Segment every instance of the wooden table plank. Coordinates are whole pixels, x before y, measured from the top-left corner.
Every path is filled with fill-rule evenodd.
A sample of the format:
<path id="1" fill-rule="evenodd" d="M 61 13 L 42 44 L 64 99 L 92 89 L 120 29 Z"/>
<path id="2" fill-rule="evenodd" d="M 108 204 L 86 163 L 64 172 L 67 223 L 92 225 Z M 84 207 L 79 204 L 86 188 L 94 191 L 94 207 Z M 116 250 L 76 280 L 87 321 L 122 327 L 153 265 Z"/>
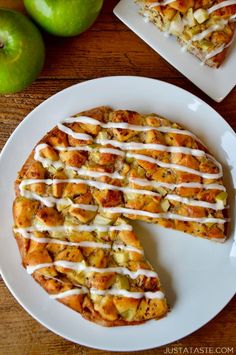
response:
<path id="1" fill-rule="evenodd" d="M 106 0 L 102 13 L 92 28 L 80 36 L 69 39 L 61 39 L 44 34 L 47 51 L 46 63 L 39 79 L 23 92 L 12 95 L 0 96 L 0 150 L 10 135 L 16 127 L 33 108 L 55 93 L 67 87 L 82 81 L 98 77 L 112 75 L 131 75 L 146 76 L 166 81 L 183 88 L 198 96 L 208 103 L 227 120 L 236 131 L 236 87 L 222 103 L 216 103 L 209 98 L 158 55 L 117 19 L 112 15 L 112 9 L 119 0 Z M 91 355 L 110 354 L 107 352 L 91 349 L 75 344 L 63 339 L 49 331 L 38 323 L 21 308 L 11 295 L 0 278 L 0 312 L 1 316 L 0 329 L 0 355 L 16 354 L 21 355 L 39 355 L 76 354 Z M 177 351 L 182 347 L 194 348 L 207 347 L 233 347 L 236 352 L 236 297 L 213 320 L 193 334 L 170 346 L 169 351 L 173 350 L 176 345 Z M 23 9 L 22 2 L 18 0 L 0 0 L 0 6 L 8 6 L 19 10 Z M 133 354 L 163 354 L 167 347 L 135 353 Z"/>

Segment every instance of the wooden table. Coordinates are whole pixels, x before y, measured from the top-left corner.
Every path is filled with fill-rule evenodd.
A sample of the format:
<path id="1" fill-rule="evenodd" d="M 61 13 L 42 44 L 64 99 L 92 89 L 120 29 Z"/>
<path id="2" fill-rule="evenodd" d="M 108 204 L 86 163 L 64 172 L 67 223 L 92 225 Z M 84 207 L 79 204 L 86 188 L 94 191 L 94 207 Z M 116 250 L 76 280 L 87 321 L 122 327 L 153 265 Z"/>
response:
<path id="1" fill-rule="evenodd" d="M 22 93 L 0 97 L 0 147 L 1 149 L 15 128 L 33 108 L 55 93 L 67 87 L 79 82 L 98 77 L 113 75 L 135 75 L 156 78 L 179 86 L 195 94 L 208 103 L 227 120 L 232 127 L 236 130 L 236 87 L 222 103 L 215 103 L 150 48 L 115 17 L 112 11 L 118 0 L 105 0 L 103 11 L 94 26 L 85 33 L 78 37 L 69 39 L 54 38 L 44 34 L 47 52 L 45 67 L 37 81 Z M 76 354 L 90 355 L 94 354 L 105 354 L 106 352 L 87 348 L 67 341 L 47 330 L 28 315 L 14 299 L 0 278 L 0 355 L 13 354 L 19 355 Z M 187 348 L 190 354 L 191 348 L 212 347 L 211 353 L 215 352 L 216 347 L 233 347 L 236 353 L 236 297 L 213 320 L 199 330 L 178 342 L 168 346 L 169 352 L 174 351 L 174 346 Z M 22 10 L 23 6 L 20 0 L 1 0 L 0 4 Z M 167 347 L 140 352 L 138 354 L 163 354 Z"/>

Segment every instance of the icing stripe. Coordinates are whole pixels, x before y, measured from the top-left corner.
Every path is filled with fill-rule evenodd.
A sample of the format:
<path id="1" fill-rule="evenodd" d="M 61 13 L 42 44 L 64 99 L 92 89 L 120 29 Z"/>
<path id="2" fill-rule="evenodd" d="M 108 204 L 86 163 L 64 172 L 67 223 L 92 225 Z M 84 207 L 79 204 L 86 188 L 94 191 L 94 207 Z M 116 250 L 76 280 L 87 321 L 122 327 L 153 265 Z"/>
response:
<path id="1" fill-rule="evenodd" d="M 51 165 L 55 167 L 56 169 L 63 168 L 64 166 L 64 164 L 60 161 L 54 161 L 48 158 L 46 158 L 42 157 L 40 153 L 41 151 L 42 150 L 49 147 L 49 145 L 44 143 L 36 146 L 35 149 L 34 159 L 42 163 L 43 166 L 46 167 Z"/>
<path id="2" fill-rule="evenodd" d="M 32 232 L 37 231 L 46 232 L 46 231 L 50 232 L 55 231 L 59 232 L 62 231 L 62 232 L 66 231 L 70 232 L 75 231 L 86 231 L 90 232 L 95 231 L 103 232 L 120 231 L 124 230 L 131 231 L 133 230 L 132 226 L 127 224 L 121 224 L 116 226 L 112 226 L 92 225 L 88 225 L 85 224 L 81 225 L 67 225 L 57 226 L 51 227 L 46 225 L 44 226 L 33 226 L 22 228 L 15 228 L 14 231 L 17 232 L 21 233 L 23 231 Z"/>
<path id="3" fill-rule="evenodd" d="M 190 136 L 200 143 L 200 144 L 204 146 L 204 145 L 198 137 L 197 137 L 192 133 L 186 130 L 173 128 L 172 127 L 164 126 L 158 127 L 146 125 L 144 126 L 138 125 L 134 125 L 123 122 L 114 122 L 104 123 L 89 117 L 85 116 L 82 116 L 74 118 L 69 118 L 65 120 L 67 123 L 71 123 L 76 122 L 83 123 L 90 122 L 90 124 L 100 125 L 101 127 L 106 128 L 113 128 L 128 129 L 136 131 L 140 131 L 144 132 L 148 131 L 153 130 L 165 133 L 172 133 Z M 156 118 L 158 117 L 154 116 L 152 117 Z"/>
<path id="4" fill-rule="evenodd" d="M 172 190 L 176 188 L 182 188 L 180 187 L 189 188 L 196 188 L 209 190 L 214 189 L 219 190 L 226 191 L 226 189 L 223 185 L 219 184 L 203 184 L 194 182 L 192 183 L 183 183 L 175 184 L 162 182 L 152 181 L 146 179 L 134 178 L 129 178 L 129 181 L 141 186 L 154 187 L 152 188 L 165 187 Z"/>
<path id="5" fill-rule="evenodd" d="M 151 9 L 157 6 L 165 6 L 175 1 L 176 0 L 164 0 L 161 2 L 156 2 L 150 3 L 149 8 Z"/>
<path id="6" fill-rule="evenodd" d="M 153 292 L 132 292 L 122 289 L 117 289 L 113 288 L 105 290 L 99 290 L 94 288 L 88 289 L 86 287 L 82 287 L 80 288 L 76 288 L 56 294 L 50 295 L 49 297 L 53 299 L 59 299 L 75 295 L 85 294 L 89 293 L 92 295 L 99 295 L 103 296 L 108 295 L 125 297 L 130 298 L 140 299 L 144 297 L 150 299 L 161 299 L 165 298 L 163 292 L 159 291 Z"/>
<path id="7" fill-rule="evenodd" d="M 123 176 L 116 172 L 112 173 L 102 172 L 95 171 L 87 169 L 82 169 L 70 166 L 66 166 L 64 167 L 68 170 L 72 170 L 76 171 L 79 175 L 85 176 L 89 176 L 92 177 L 97 178 L 105 176 L 107 176 L 114 179 L 124 179 L 124 176 Z"/>
<path id="8" fill-rule="evenodd" d="M 205 30 L 195 35 L 184 45 L 183 44 L 182 50 L 187 50 L 188 48 L 192 43 L 192 42 L 199 41 L 203 39 L 208 35 L 214 32 L 214 31 L 218 31 L 224 28 L 224 26 L 230 21 L 228 20 L 222 20 L 222 19 L 218 21 L 219 22 L 211 26 Z"/>
<path id="9" fill-rule="evenodd" d="M 226 45 L 224 44 L 221 46 L 212 51 L 206 55 L 204 61 L 201 63 L 203 64 L 209 59 L 220 53 L 225 49 L 229 47 L 233 42 L 235 38 L 235 34 L 232 38 L 232 40 L 227 44 Z"/>
<path id="10" fill-rule="evenodd" d="M 141 268 L 136 271 L 130 271 L 128 268 L 124 267 L 115 267 L 99 268 L 88 266 L 84 266 L 86 265 L 82 262 L 72 262 L 63 260 L 59 260 L 51 263 L 39 264 L 31 266 L 27 266 L 27 273 L 32 274 L 36 271 L 42 268 L 55 266 L 58 267 L 66 268 L 77 271 L 91 272 L 104 273 L 115 273 L 129 276 L 131 279 L 135 279 L 142 275 L 146 276 L 147 277 L 158 277 L 156 272 L 149 270 L 143 269 Z"/>
<path id="11" fill-rule="evenodd" d="M 91 152 L 93 151 L 97 151 L 101 153 L 106 153 L 110 154 L 119 155 L 123 157 L 125 154 L 125 153 L 118 149 L 108 148 L 102 148 L 100 147 L 92 148 L 89 146 L 84 146 L 68 147 L 64 147 L 54 146 L 53 149 L 60 151 L 87 151 Z"/>
<path id="12" fill-rule="evenodd" d="M 168 200 L 176 201 L 187 205 L 193 206 L 197 206 L 201 207 L 206 208 L 217 210 L 221 210 L 225 209 L 223 202 L 221 203 L 211 203 L 204 201 L 200 201 L 192 199 L 179 196 L 177 195 L 169 194 L 164 197 Z"/>
<path id="13" fill-rule="evenodd" d="M 127 187 L 122 187 L 109 184 L 91 180 L 73 179 L 66 179 L 62 180 L 58 179 L 28 179 L 22 181 L 19 186 L 21 196 L 23 196 L 27 198 L 32 199 L 38 200 L 47 206 L 50 207 L 59 202 L 55 198 L 51 197 L 43 197 L 33 192 L 24 189 L 24 187 L 32 184 L 39 183 L 43 183 L 49 185 L 64 183 L 85 184 L 91 187 L 96 188 L 100 190 L 113 190 L 120 191 L 125 193 L 129 193 L 145 195 L 156 196 L 160 196 L 159 193 L 147 190 L 135 189 Z"/>
<path id="14" fill-rule="evenodd" d="M 214 5 L 207 10 L 209 14 L 210 14 L 215 11 L 223 7 L 225 7 L 229 6 L 234 5 L 236 4 L 236 0 L 225 0 L 227 1 L 223 1 L 215 5 Z"/>
<path id="15" fill-rule="evenodd" d="M 214 5 L 208 9 L 207 10 L 208 13 L 210 14 L 215 11 L 224 7 L 231 6 L 236 4 L 236 0 L 225 0 L 227 1 L 223 1 L 215 5 Z M 176 1 L 174 0 L 165 0 L 161 2 L 157 2 L 149 3 L 148 6 L 151 10 L 153 7 L 160 6 L 165 6 L 171 3 Z"/>
<path id="16" fill-rule="evenodd" d="M 141 160 L 150 162 L 156 164 L 161 167 L 174 169 L 187 172 L 206 178 L 213 179 L 213 178 L 217 179 L 223 176 L 221 164 L 216 161 L 214 157 L 210 155 L 205 153 L 204 151 L 191 149 L 195 155 L 200 156 L 205 156 L 209 158 L 217 167 L 220 173 L 216 174 L 203 173 L 197 170 L 189 168 L 184 166 L 171 163 L 165 163 L 159 160 L 143 154 L 126 153 L 126 158 L 135 158 Z M 157 146 L 156 144 L 152 144 L 134 143 L 136 142 L 130 143 L 122 143 L 117 141 L 109 140 L 98 140 L 100 144 L 113 144 L 114 146 L 129 150 L 132 149 L 136 150 L 143 149 L 155 149 L 150 146 Z M 78 174 L 85 175 L 93 177 L 110 176 L 111 178 L 122 179 L 124 177 L 117 173 L 96 172 L 91 170 L 81 169 L 75 167 L 63 165 L 66 169 L 74 170 L 78 172 Z M 184 150 L 182 149 L 186 149 L 188 153 L 186 154 L 190 154 L 189 148 L 179 147 L 171 147 L 158 145 L 163 148 L 176 148 L 176 153 Z M 34 159 L 38 160 L 38 149 Z M 49 158 L 44 161 L 48 164 Z M 43 164 L 42 157 L 40 160 Z M 51 161 L 53 166 L 54 162 Z"/>
<path id="17" fill-rule="evenodd" d="M 68 170 L 72 170 L 76 171 L 78 175 L 94 177 L 95 178 L 99 178 L 103 176 L 107 176 L 113 179 L 120 179 L 121 181 L 125 177 L 116 172 L 112 173 L 108 173 L 104 171 L 104 172 L 97 171 L 86 169 L 81 169 L 71 166 L 66 166 L 65 168 Z"/>
<path id="18" fill-rule="evenodd" d="M 173 219 L 183 221 L 187 221 L 201 223 L 219 223 L 221 224 L 226 223 L 226 219 L 217 218 L 213 218 L 209 217 L 199 218 L 184 216 L 181 215 L 168 212 L 166 213 L 152 213 L 147 211 L 131 209 L 122 207 L 114 207 L 110 208 L 102 208 L 101 210 L 110 214 L 115 214 L 120 213 L 134 215 L 157 219 Z"/>
<path id="19" fill-rule="evenodd" d="M 62 123 L 67 123 L 64 121 L 61 123 L 57 123 L 59 124 L 57 126 L 59 130 L 71 136 L 76 139 L 88 141 L 89 140 L 93 140 L 93 137 L 87 134 L 83 133 L 77 133 L 73 131 L 73 130 L 68 127 L 67 127 Z"/>
<path id="20" fill-rule="evenodd" d="M 90 211 L 97 211 L 99 207 L 95 205 L 77 204 L 72 202 L 68 204 L 68 199 L 59 199 L 52 197 L 44 197 L 30 191 L 23 189 L 23 187 L 32 184 L 39 180 L 23 180 L 24 184 L 20 185 L 20 191 L 21 195 L 30 199 L 33 198 L 38 200 L 46 206 L 51 207 L 56 204 L 57 206 L 64 205 L 67 207 L 77 208 Z M 173 194 L 167 194 L 166 196 L 162 197 L 168 200 L 173 200 L 185 204 L 193 206 L 199 206 L 205 208 L 210 208 L 216 210 L 222 210 L 226 207 L 221 203 L 211 203 L 204 201 L 181 197 L 181 196 Z M 136 194 L 141 194 L 157 196 L 161 196 L 160 194 L 147 190 L 143 190 L 128 188 L 123 188 L 117 187 L 113 185 L 105 184 L 106 188 Z M 64 182 L 65 180 L 49 180 L 40 180 L 40 182 L 44 182 L 48 184 L 54 184 Z M 104 185 L 103 183 L 98 183 L 100 189 L 103 189 Z M 81 180 L 75 179 L 76 183 L 81 183 Z M 139 183 L 135 178 L 134 182 Z M 91 185 L 95 187 L 95 182 Z M 89 183 L 93 183 L 93 181 L 89 181 Z"/>
<path id="21" fill-rule="evenodd" d="M 198 156 L 202 157 L 208 155 L 203 150 L 195 149 L 179 146 L 168 146 L 160 144 L 139 143 L 137 142 L 121 142 L 114 140 L 102 139 L 98 139 L 97 138 L 96 143 L 103 145 L 112 145 L 115 147 L 120 148 L 123 150 L 145 150 L 164 151 L 170 153 L 180 153 L 189 155 Z"/>
<path id="22" fill-rule="evenodd" d="M 98 210 L 98 206 L 85 204 L 76 204 L 72 203 L 71 206 L 74 208 L 78 208 L 84 210 L 90 211 L 94 211 L 94 212 Z M 60 199 L 59 200 L 60 202 Z"/>
<path id="23" fill-rule="evenodd" d="M 76 288 L 72 289 L 56 294 L 51 294 L 48 296 L 52 299 L 61 299 L 63 298 L 72 296 L 77 295 L 85 294 L 89 293 L 89 290 L 83 287 L 84 288 L 80 287 L 82 288 Z"/>
<path id="24" fill-rule="evenodd" d="M 171 163 L 165 163 L 157 159 L 151 158 L 153 157 L 146 156 L 139 154 L 127 153 L 127 155 L 126 155 L 128 158 L 132 158 L 143 161 L 146 161 L 164 168 L 175 169 L 175 170 L 187 172 L 195 175 L 203 177 L 201 178 L 212 179 L 218 179 L 222 177 L 223 175 L 222 171 L 220 168 L 220 172 L 216 174 L 214 174 L 204 173 L 197 170 L 180 165 Z"/>
<path id="25" fill-rule="evenodd" d="M 94 242 L 90 241 L 76 242 L 70 242 L 58 239 L 50 238 L 38 238 L 31 234 L 30 234 L 24 230 L 20 232 L 21 236 L 25 239 L 32 240 L 38 243 L 56 244 L 70 246 L 89 248 L 92 248 L 111 249 L 115 251 L 118 250 L 122 250 L 130 252 L 135 252 L 141 254 L 143 254 L 143 250 L 136 248 L 132 246 L 120 244 L 113 244 L 113 245 L 106 243 Z M 17 232 L 19 231 L 15 230 L 13 230 Z"/>
<path id="26" fill-rule="evenodd" d="M 218 189 L 223 191 L 227 191 L 223 185 L 217 184 L 211 184 L 189 183 L 185 183 L 173 184 L 148 180 L 142 179 L 125 177 L 130 181 L 139 183 L 140 186 L 160 187 L 161 186 L 166 187 L 173 190 L 174 189 L 178 187 L 188 187 L 208 189 Z M 54 149 L 62 151 L 73 150 L 73 151 L 88 150 L 92 150 L 94 149 L 88 147 L 54 147 Z M 125 153 L 117 149 L 105 148 L 100 148 L 99 151 L 102 152 L 120 155 L 124 156 L 126 154 Z M 35 154 L 35 159 L 40 161 L 42 162 L 45 158 L 41 157 L 42 161 L 38 159 L 38 155 L 40 150 L 48 146 L 49 145 L 43 144 L 41 144 L 36 147 L 37 154 Z M 85 174 L 90 174 L 90 173 L 89 169 L 88 171 L 84 169 L 79 169 Z M 54 162 L 49 159 L 50 163 Z M 144 183 L 147 181 L 148 183 L 149 184 Z M 119 178 L 122 177 L 120 174 Z"/>

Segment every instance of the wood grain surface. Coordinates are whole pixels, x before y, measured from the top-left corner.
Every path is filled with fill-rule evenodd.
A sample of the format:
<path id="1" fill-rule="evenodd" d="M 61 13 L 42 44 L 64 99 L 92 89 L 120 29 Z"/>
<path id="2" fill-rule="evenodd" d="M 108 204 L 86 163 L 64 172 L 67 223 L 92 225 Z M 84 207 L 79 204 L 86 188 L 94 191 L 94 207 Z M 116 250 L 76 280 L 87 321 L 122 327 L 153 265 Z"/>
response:
<path id="1" fill-rule="evenodd" d="M 135 75 L 156 78 L 179 86 L 197 95 L 209 104 L 224 117 L 227 122 L 236 130 L 236 87 L 222 103 L 215 103 L 150 48 L 114 16 L 112 11 L 118 0 L 105 0 L 103 10 L 93 27 L 83 34 L 75 38 L 63 39 L 53 37 L 44 33 L 47 53 L 45 65 L 40 77 L 26 90 L 17 94 L 0 96 L 0 148 L 2 148 L 13 131 L 29 112 L 46 99 L 55 93 L 73 84 L 94 78 L 112 75 Z M 0 355 L 14 354 L 19 355 L 37 355 L 78 354 L 85 355 L 110 354 L 108 352 L 91 349 L 75 344 L 63 339 L 49 331 L 38 323 L 22 309 L 7 289 L 0 276 Z M 230 348 L 231 354 L 236 352 L 236 297 L 217 316 L 206 325 L 191 335 L 174 344 L 162 348 L 139 352 L 136 354 L 162 354 L 166 352 L 179 353 L 186 353 L 192 351 L 200 351 L 200 347 L 210 347 L 208 352 L 206 348 L 204 353 L 219 353 L 216 347 L 221 347 L 222 354 L 226 346 Z M 21 0 L 0 0 L 0 7 L 9 7 L 25 12 Z M 2 171 L 0 178 L 4 178 Z"/>

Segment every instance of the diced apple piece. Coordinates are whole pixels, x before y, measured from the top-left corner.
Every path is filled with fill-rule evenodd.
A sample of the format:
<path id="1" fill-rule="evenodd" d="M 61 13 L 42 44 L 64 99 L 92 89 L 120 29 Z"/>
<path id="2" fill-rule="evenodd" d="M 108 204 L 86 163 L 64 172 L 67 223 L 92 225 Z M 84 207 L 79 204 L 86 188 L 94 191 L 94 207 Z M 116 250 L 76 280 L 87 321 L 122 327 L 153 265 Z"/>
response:
<path id="1" fill-rule="evenodd" d="M 95 224 L 93 225 L 109 225 L 111 222 L 112 221 L 108 218 L 104 217 L 100 215 L 97 215 L 95 218 L 93 223 Z"/>
<path id="2" fill-rule="evenodd" d="M 220 201 L 224 202 L 225 205 L 228 196 L 227 192 L 223 191 L 222 192 L 218 194 L 215 198 L 216 201 Z"/>
<path id="3" fill-rule="evenodd" d="M 157 188 L 157 191 L 163 196 L 164 196 L 168 193 L 167 192 L 164 188 L 160 186 L 160 187 Z"/>
<path id="4" fill-rule="evenodd" d="M 94 305 L 94 309 L 98 312 L 99 312 L 102 317 L 107 320 L 112 321 L 116 320 L 118 318 L 118 314 L 115 306 L 112 300 L 112 297 L 108 295 L 102 297 L 100 302 L 98 303 L 100 304 L 95 303 Z"/>
<path id="5" fill-rule="evenodd" d="M 73 204 L 73 201 L 69 198 L 65 198 L 63 199 L 57 204 L 57 208 L 59 212 L 60 212 L 65 209 L 69 207 L 69 206 Z"/>
<path id="6" fill-rule="evenodd" d="M 128 253 L 126 252 L 115 252 L 113 256 L 115 261 L 120 265 L 120 264 L 122 265 L 128 262 L 129 258 Z"/>
<path id="7" fill-rule="evenodd" d="M 194 17 L 193 10 L 191 7 L 187 12 L 186 17 L 185 17 L 187 21 L 188 26 L 191 27 L 195 26 L 196 25 L 196 21 Z"/>
<path id="8" fill-rule="evenodd" d="M 128 321 L 130 322 L 134 319 L 136 312 L 136 308 L 132 308 L 127 310 L 123 312 L 121 312 L 121 314 L 122 318 L 123 318 Z"/>
<path id="9" fill-rule="evenodd" d="M 184 29 L 184 24 L 179 13 L 177 13 L 174 17 L 170 24 L 169 31 L 169 33 L 174 35 L 176 36 L 181 35 Z"/>
<path id="10" fill-rule="evenodd" d="M 226 204 L 228 195 L 227 192 L 223 191 L 219 193 L 215 198 L 215 199 L 217 203 L 218 205 L 219 203 L 219 207 L 224 207 Z"/>
<path id="11" fill-rule="evenodd" d="M 113 301 L 115 305 L 117 310 L 122 317 L 124 319 L 128 321 L 132 321 L 134 318 L 136 314 L 137 309 L 140 302 L 140 300 L 138 299 L 130 298 L 126 298 L 114 297 Z"/>
<path id="12" fill-rule="evenodd" d="M 167 212 L 170 206 L 170 204 L 168 200 L 166 199 L 164 199 L 161 203 L 161 207 L 164 212 Z"/>
<path id="13" fill-rule="evenodd" d="M 199 24 L 201 24 L 206 21 L 209 17 L 209 15 L 207 11 L 208 10 L 206 10 L 202 8 L 198 9 L 193 13 L 195 14 L 193 14 L 195 19 L 196 19 Z"/>
<path id="14" fill-rule="evenodd" d="M 116 279 L 114 286 L 118 289 L 123 289 L 128 290 L 129 288 L 129 282 L 127 277 L 123 275 L 118 275 L 117 274 Z"/>

